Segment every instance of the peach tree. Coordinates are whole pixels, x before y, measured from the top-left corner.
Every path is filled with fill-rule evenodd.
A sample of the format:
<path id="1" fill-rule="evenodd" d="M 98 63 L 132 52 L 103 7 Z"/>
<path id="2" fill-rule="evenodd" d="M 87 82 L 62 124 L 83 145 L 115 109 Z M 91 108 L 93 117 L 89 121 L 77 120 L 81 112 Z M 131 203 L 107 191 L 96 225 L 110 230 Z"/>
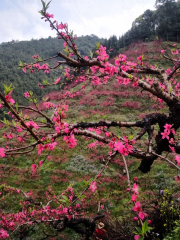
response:
<path id="1" fill-rule="evenodd" d="M 131 195 L 132 209 L 134 213 L 134 220 L 138 220 L 140 227 L 134 231 L 134 239 L 148 239 L 148 233 L 152 229 L 148 226 L 151 222 L 138 199 L 139 191 L 137 180 L 133 182 L 128 170 L 128 157 L 141 160 L 139 170 L 143 173 L 149 172 L 152 165 L 159 158 L 174 166 L 178 172 L 180 163 L 180 151 L 179 136 L 180 118 L 179 114 L 180 108 L 180 92 L 179 71 L 180 65 L 178 48 L 174 43 L 173 50 L 169 52 L 162 48 L 161 52 L 164 57 L 173 63 L 173 68 L 164 69 L 156 66 L 144 64 L 144 59 L 142 55 L 137 58 L 137 62 L 128 61 L 126 55 L 120 54 L 110 63 L 108 54 L 105 48 L 98 42 L 94 53 L 90 52 L 90 56 L 81 56 L 75 42 L 77 37 L 69 29 L 67 24 L 54 20 L 54 16 L 47 12 L 50 3 L 42 2 L 43 8 L 40 12 L 42 19 L 49 24 L 51 29 L 56 31 L 58 40 L 63 41 L 64 52 L 58 51 L 56 55 L 42 60 L 38 55 L 34 55 L 32 64 L 20 62 L 19 66 L 25 74 L 28 72 L 43 71 L 47 74 L 51 71 L 61 68 L 66 79 L 67 86 L 73 84 L 77 87 L 66 91 L 61 95 L 59 102 L 43 99 L 43 109 L 51 111 L 51 117 L 48 112 L 40 108 L 32 92 L 28 91 L 23 94 L 32 105 L 26 106 L 19 106 L 13 98 L 13 87 L 4 85 L 4 93 L 0 92 L 0 108 L 8 109 L 11 120 L 4 119 L 3 123 L 9 128 L 2 137 L 6 140 L 2 143 L 0 150 L 0 156 L 4 161 L 10 157 L 25 155 L 35 151 L 42 160 L 34 159 L 29 170 L 34 178 L 43 164 L 47 161 L 51 152 L 58 148 L 60 138 L 65 143 L 67 149 L 72 149 L 86 139 L 92 139 L 91 147 L 104 146 L 108 155 L 103 159 L 104 164 L 95 177 L 85 182 L 86 188 L 79 194 L 74 192 L 73 184 L 63 191 L 60 196 L 48 189 L 42 201 L 38 201 L 32 193 L 27 193 L 22 189 L 7 185 L 5 182 L 1 182 L 1 190 L 0 194 L 3 200 L 7 197 L 17 200 L 21 203 L 21 208 L 11 211 L 0 209 L 0 239 L 11 239 L 15 233 L 21 229 L 25 233 L 26 226 L 46 225 L 47 229 L 50 225 L 58 234 L 69 228 L 82 235 L 83 239 L 88 239 L 92 236 L 99 240 L 98 235 L 101 231 L 96 228 L 96 222 L 104 217 L 100 210 L 104 206 L 98 205 L 98 214 L 90 217 L 86 211 L 86 200 L 88 191 L 93 194 L 97 188 L 97 182 L 114 157 L 118 156 L 122 159 L 127 177 L 128 190 Z M 81 92 L 89 86 L 100 86 L 112 83 L 116 81 L 118 87 L 126 86 L 132 89 L 140 88 L 144 92 L 148 93 L 151 100 L 158 104 L 159 108 L 156 112 L 147 114 L 137 121 L 109 121 L 107 117 L 98 121 L 76 122 L 67 122 L 66 116 L 68 109 L 65 99 L 81 96 Z M 60 75 L 52 85 L 59 85 L 63 88 Z M 45 80 L 43 84 L 39 84 L 41 88 L 51 86 Z M 135 103 L 127 102 L 126 105 L 136 108 Z M 44 233 L 48 239 L 53 239 L 52 234 Z M 146 141 L 146 146 L 140 147 L 140 141 Z M 47 63 L 51 59 L 55 60 L 53 66 Z M 171 155 L 171 160 L 165 156 L 164 152 Z M 175 178 L 178 182 L 180 177 L 176 174 Z M 124 129 L 117 133 L 116 129 Z M 129 135 L 128 129 L 133 133 Z M 118 92 L 117 87 L 114 94 Z M 106 107 L 110 105 L 106 103 Z"/>

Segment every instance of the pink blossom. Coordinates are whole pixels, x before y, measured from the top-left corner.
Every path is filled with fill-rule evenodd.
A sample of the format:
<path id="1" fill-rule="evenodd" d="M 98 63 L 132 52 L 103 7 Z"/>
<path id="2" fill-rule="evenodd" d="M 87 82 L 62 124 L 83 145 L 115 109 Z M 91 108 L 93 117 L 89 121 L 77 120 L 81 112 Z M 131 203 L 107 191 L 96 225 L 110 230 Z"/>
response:
<path id="1" fill-rule="evenodd" d="M 57 23 L 57 28 L 61 30 L 64 30 L 62 29 L 66 28 L 66 24 L 61 24 L 63 23 L 59 24 L 59 26 Z"/>
<path id="2" fill-rule="evenodd" d="M 136 217 L 134 217 L 133 220 L 137 221 L 139 219 Z"/>
<path id="3" fill-rule="evenodd" d="M 24 93 L 25 98 L 26 97 L 30 97 L 30 95 L 28 91 Z"/>
<path id="4" fill-rule="evenodd" d="M 7 136 L 8 139 L 11 139 L 15 136 L 11 133 L 8 135 Z"/>
<path id="5" fill-rule="evenodd" d="M 48 144 L 48 147 L 50 151 L 54 149 L 57 144 L 58 143 L 54 142 L 50 144 Z"/>
<path id="6" fill-rule="evenodd" d="M 123 84 L 126 85 L 130 83 L 130 79 L 128 78 L 123 78 Z"/>
<path id="7" fill-rule="evenodd" d="M 161 53 L 165 53 L 165 50 L 161 50 Z"/>
<path id="8" fill-rule="evenodd" d="M 4 149 L 5 150 L 4 148 L 0 148 L 0 157 L 5 157 Z"/>
<path id="9" fill-rule="evenodd" d="M 174 176 L 175 181 L 180 181 L 180 176 Z"/>
<path id="10" fill-rule="evenodd" d="M 39 161 L 39 167 L 41 167 L 43 163 L 43 161 Z"/>
<path id="11" fill-rule="evenodd" d="M 169 141 L 170 144 L 174 144 L 174 139 L 172 137 Z"/>
<path id="12" fill-rule="evenodd" d="M 97 58 L 98 59 L 101 61 L 107 61 L 109 57 L 107 53 L 106 52 L 106 47 L 104 47 L 101 45 L 100 44 L 100 49 L 95 52 L 99 55 Z"/>
<path id="13" fill-rule="evenodd" d="M 20 142 L 24 143 L 24 141 L 22 137 L 18 136 L 17 138 L 19 142 Z"/>
<path id="14" fill-rule="evenodd" d="M 140 236 L 139 235 L 135 235 L 134 238 L 135 240 L 139 240 Z"/>
<path id="15" fill-rule="evenodd" d="M 43 104 L 47 109 L 55 107 L 55 104 L 51 102 L 44 102 Z"/>
<path id="16" fill-rule="evenodd" d="M 165 124 L 164 127 L 165 129 L 170 131 L 170 130 L 172 126 L 171 124 Z"/>
<path id="17" fill-rule="evenodd" d="M 63 138 L 64 142 L 65 140 L 68 145 L 69 143 L 68 147 L 70 148 L 74 148 L 77 144 L 77 141 L 74 137 L 74 135 L 69 135 L 71 136 L 66 136 Z"/>
<path id="18" fill-rule="evenodd" d="M 32 58 L 35 59 L 39 58 L 39 55 L 33 55 Z"/>
<path id="19" fill-rule="evenodd" d="M 139 214 L 138 215 L 141 220 L 143 220 L 145 216 L 144 216 L 143 212 L 139 212 Z"/>
<path id="20" fill-rule="evenodd" d="M 44 64 L 38 68 L 44 70 L 44 73 L 49 73 L 49 69 L 50 70 L 48 65 Z"/>
<path id="21" fill-rule="evenodd" d="M 32 167 L 32 171 L 35 172 L 37 167 L 36 164 L 32 164 L 31 167 Z"/>
<path id="22" fill-rule="evenodd" d="M 97 188 L 96 183 L 97 182 L 93 181 L 90 183 L 89 190 L 90 188 L 93 193 L 94 193 Z"/>
<path id="23" fill-rule="evenodd" d="M 70 79 L 69 69 L 64 69 L 65 71 L 65 76 L 68 78 L 66 79 Z"/>
<path id="24" fill-rule="evenodd" d="M 26 123 L 27 126 L 32 128 L 39 129 L 38 125 L 34 122 L 32 121 L 30 121 Z"/>
<path id="25" fill-rule="evenodd" d="M 169 68 L 167 69 L 166 69 L 165 73 L 166 71 L 166 75 L 168 75 L 172 72 L 170 68 Z"/>
<path id="26" fill-rule="evenodd" d="M 125 62 L 126 62 L 127 57 L 125 56 L 127 55 L 120 54 L 118 57 L 120 61 Z"/>
<path id="27" fill-rule="evenodd" d="M 123 82 L 123 78 L 120 76 L 117 77 L 118 84 L 121 84 Z"/>
<path id="28" fill-rule="evenodd" d="M 176 162 L 177 160 L 177 164 L 180 165 L 180 156 L 176 155 L 175 160 Z"/>
<path id="29" fill-rule="evenodd" d="M 138 58 L 137 56 L 137 60 L 138 60 L 142 61 L 143 57 L 141 54 Z"/>
<path id="30" fill-rule="evenodd" d="M 161 103 L 163 103 L 163 100 L 160 98 L 158 98 L 158 101 Z"/>
<path id="31" fill-rule="evenodd" d="M 17 132 L 22 132 L 22 129 L 19 127 L 17 127 Z"/>
<path id="32" fill-rule="evenodd" d="M 169 136 L 170 132 L 165 130 L 162 134 L 161 132 L 162 138 L 163 139 L 167 138 L 169 141 Z"/>
<path id="33" fill-rule="evenodd" d="M 131 197 L 131 201 L 134 202 L 136 201 L 137 197 L 138 196 L 133 194 Z"/>
<path id="34" fill-rule="evenodd" d="M 138 195 L 139 194 L 138 190 L 138 186 L 135 182 L 133 185 L 132 191 L 135 192 L 133 193 Z"/>
<path id="35" fill-rule="evenodd" d="M 171 131 L 174 135 L 175 133 L 175 129 L 173 128 L 172 127 Z"/>
<path id="36" fill-rule="evenodd" d="M 41 153 L 44 148 L 42 144 L 39 144 L 38 147 L 38 154 L 42 154 Z"/>
<path id="37" fill-rule="evenodd" d="M 54 15 L 52 14 L 46 13 L 46 17 L 49 18 L 54 18 Z"/>
<path id="38" fill-rule="evenodd" d="M 9 234 L 6 232 L 8 231 L 6 231 L 2 228 L 1 227 L 0 234 L 0 239 L 4 239 L 9 237 Z"/>
<path id="39" fill-rule="evenodd" d="M 148 224 L 151 224 L 152 222 L 152 220 L 148 220 Z"/>
<path id="40" fill-rule="evenodd" d="M 177 49 L 174 51 L 172 51 L 172 54 L 175 55 L 179 54 L 179 51 Z"/>
<path id="41" fill-rule="evenodd" d="M 114 146 L 114 150 L 117 151 L 123 155 L 127 156 L 128 154 L 128 153 L 123 144 L 121 144 L 123 143 L 119 141 L 115 143 Z"/>
<path id="42" fill-rule="evenodd" d="M 56 84 L 60 82 L 61 77 L 57 78 L 54 84 Z"/>
<path id="43" fill-rule="evenodd" d="M 102 211 L 104 209 L 104 205 L 101 205 L 100 208 Z"/>
<path id="44" fill-rule="evenodd" d="M 138 180 L 138 178 L 136 177 L 134 177 L 134 181 L 137 182 Z"/>
<path id="45" fill-rule="evenodd" d="M 10 104 L 14 104 L 15 103 L 14 98 L 13 100 L 11 95 L 12 91 L 8 93 L 5 97 L 6 101 L 12 103 Z"/>
<path id="46" fill-rule="evenodd" d="M 141 212 L 142 211 L 140 202 L 137 201 L 135 204 L 135 206 L 133 208 L 134 211 Z"/>

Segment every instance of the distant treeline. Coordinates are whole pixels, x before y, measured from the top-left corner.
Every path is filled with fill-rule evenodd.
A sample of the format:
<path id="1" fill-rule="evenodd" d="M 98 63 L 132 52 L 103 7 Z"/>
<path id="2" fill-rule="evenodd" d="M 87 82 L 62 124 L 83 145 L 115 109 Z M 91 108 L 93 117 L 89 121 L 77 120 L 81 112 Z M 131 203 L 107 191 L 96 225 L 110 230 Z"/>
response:
<path id="1" fill-rule="evenodd" d="M 49 92 L 59 88 L 60 87 L 55 86 L 46 88 L 42 90 L 38 85 L 38 83 L 42 83 L 42 80 L 46 80 L 50 83 L 54 82 L 54 80 L 61 76 L 62 81 L 64 75 L 61 69 L 58 68 L 56 71 L 50 71 L 50 73 L 46 74 L 42 71 L 31 73 L 27 72 L 26 74 L 21 70 L 23 69 L 18 69 L 18 65 L 19 61 L 26 63 L 32 63 L 35 61 L 32 58 L 33 55 L 39 55 L 42 59 L 57 55 L 57 51 L 63 51 L 63 41 L 57 39 L 49 37 L 50 38 L 37 40 L 32 39 L 31 41 L 23 41 L 13 40 L 10 42 L 0 44 L 0 91 L 4 91 L 3 83 L 10 86 L 11 82 L 14 88 L 13 93 L 13 98 L 20 104 L 26 104 L 28 103 L 26 98 L 24 98 L 23 93 L 27 91 L 32 91 L 37 98 L 37 100 L 41 100 L 43 96 Z M 89 56 L 90 52 L 97 42 L 101 41 L 103 40 L 94 35 L 78 37 L 76 41 L 79 51 L 82 56 Z M 51 61 L 51 63 L 54 67 L 56 65 L 56 61 Z M 2 116 L 2 109 L 0 109 L 0 119 Z"/>
<path id="2" fill-rule="evenodd" d="M 130 30 L 128 31 L 118 39 L 115 35 L 104 41 L 103 45 L 107 47 L 108 50 L 113 49 L 113 51 L 110 51 L 110 56 L 114 56 L 123 50 L 123 48 L 127 46 L 133 42 L 144 41 L 151 41 L 157 37 L 162 39 L 165 41 L 180 41 L 180 0 L 176 2 L 173 0 L 156 0 L 156 10 L 152 11 L 153 10 L 147 10 L 134 21 Z"/>

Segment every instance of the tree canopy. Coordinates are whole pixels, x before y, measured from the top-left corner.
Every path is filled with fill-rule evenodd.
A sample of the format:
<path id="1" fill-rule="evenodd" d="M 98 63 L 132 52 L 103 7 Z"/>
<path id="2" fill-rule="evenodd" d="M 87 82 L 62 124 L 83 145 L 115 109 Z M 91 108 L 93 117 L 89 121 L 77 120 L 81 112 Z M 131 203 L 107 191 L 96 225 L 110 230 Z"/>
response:
<path id="1" fill-rule="evenodd" d="M 104 46 L 106 46 L 108 50 L 112 48 L 113 50 L 109 56 L 115 56 L 118 52 L 124 50 L 122 49 L 130 44 L 130 43 L 140 41 L 151 41 L 157 37 L 169 41 L 179 41 L 180 37 L 179 35 L 180 13 L 179 8 L 180 10 L 180 3 L 173 0 L 158 0 L 155 5 L 157 9 L 153 11 L 154 10 L 147 10 L 134 21 L 130 30 L 125 33 L 124 35 L 119 37 L 119 40 L 115 35 L 104 41 Z"/>

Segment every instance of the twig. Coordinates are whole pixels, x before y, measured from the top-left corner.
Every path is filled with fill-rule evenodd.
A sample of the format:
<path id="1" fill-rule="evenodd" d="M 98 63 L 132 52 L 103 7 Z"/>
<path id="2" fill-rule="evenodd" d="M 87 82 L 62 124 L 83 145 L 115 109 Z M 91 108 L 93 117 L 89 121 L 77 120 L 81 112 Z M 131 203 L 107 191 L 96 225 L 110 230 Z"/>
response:
<path id="1" fill-rule="evenodd" d="M 129 171 L 127 165 L 126 159 L 125 159 L 124 155 L 121 154 L 121 155 L 123 159 L 126 171 L 128 184 L 129 189 L 131 190 L 131 186 L 130 181 Z"/>
<path id="2" fill-rule="evenodd" d="M 163 159 L 172 165 L 179 170 L 180 170 L 180 168 L 177 166 L 175 166 L 177 165 L 168 159 L 160 155 L 159 155 L 152 151 L 152 155 L 153 154 L 161 158 L 162 159 Z"/>

